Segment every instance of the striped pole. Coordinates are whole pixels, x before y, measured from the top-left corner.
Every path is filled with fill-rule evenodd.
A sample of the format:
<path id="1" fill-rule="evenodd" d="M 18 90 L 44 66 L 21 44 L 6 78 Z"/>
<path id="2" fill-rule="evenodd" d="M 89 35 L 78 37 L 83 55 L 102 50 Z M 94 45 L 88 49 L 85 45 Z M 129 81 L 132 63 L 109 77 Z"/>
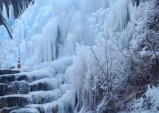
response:
<path id="1" fill-rule="evenodd" d="M 18 63 L 17 68 L 21 68 L 20 60 L 20 56 L 18 59 Z"/>

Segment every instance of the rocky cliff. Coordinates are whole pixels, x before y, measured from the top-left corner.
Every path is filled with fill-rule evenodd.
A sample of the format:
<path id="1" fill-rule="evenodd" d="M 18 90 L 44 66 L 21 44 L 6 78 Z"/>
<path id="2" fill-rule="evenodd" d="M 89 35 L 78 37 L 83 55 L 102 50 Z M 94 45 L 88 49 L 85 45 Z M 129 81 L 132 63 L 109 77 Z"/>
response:
<path id="1" fill-rule="evenodd" d="M 24 8 L 22 4 L 23 4 L 23 1 L 26 5 L 27 7 L 28 5 L 32 0 L 0 0 L 0 4 L 1 10 L 4 3 L 5 4 L 8 12 L 8 7 L 11 2 L 13 5 L 14 11 L 14 15 L 16 19 L 22 12 L 21 11 L 21 9 L 23 9 Z M 0 25 L 4 24 L 3 23 L 1 15 L 0 16 Z"/>

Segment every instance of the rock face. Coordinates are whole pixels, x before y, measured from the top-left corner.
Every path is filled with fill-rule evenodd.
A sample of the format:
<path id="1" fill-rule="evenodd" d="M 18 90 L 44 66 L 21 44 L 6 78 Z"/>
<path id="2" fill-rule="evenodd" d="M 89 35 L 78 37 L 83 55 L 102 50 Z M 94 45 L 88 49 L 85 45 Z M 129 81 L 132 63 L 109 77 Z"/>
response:
<path id="1" fill-rule="evenodd" d="M 31 103 L 31 100 L 29 100 L 29 97 L 21 96 L 23 97 L 21 97 L 17 95 L 18 96 L 7 96 L 0 98 L 0 109 L 4 108 L 5 107 L 11 107 L 15 106 L 24 107 L 28 104 Z"/>
<path id="2" fill-rule="evenodd" d="M 0 71 L 1 72 L 0 79 L 0 113 L 53 113 L 58 113 L 58 105 L 52 106 L 50 106 L 52 102 L 56 101 L 62 97 L 62 95 L 66 94 L 66 91 L 64 90 L 68 90 L 70 89 L 69 86 L 62 84 L 65 82 L 61 79 L 58 80 L 58 76 L 56 79 L 56 76 L 46 76 L 44 73 L 44 76 L 34 75 L 30 74 L 28 75 L 25 73 L 19 73 L 19 71 L 3 70 L 4 71 Z M 64 109 L 66 109 L 67 113 L 72 113 L 74 112 L 70 109 L 71 107 L 66 104 L 66 106 L 64 106 Z M 46 110 L 45 106 L 46 106 L 49 105 L 49 107 L 50 111 Z"/>
<path id="3" fill-rule="evenodd" d="M 5 94 L 7 89 L 7 85 L 3 83 L 0 83 L 0 96 L 6 95 Z"/>
<path id="4" fill-rule="evenodd" d="M 21 71 L 11 70 L 0 70 L 0 75 L 8 74 L 12 74 L 19 73 Z"/>
<path id="5" fill-rule="evenodd" d="M 30 86 L 27 82 L 23 81 L 13 81 L 15 82 L 10 82 L 7 86 L 7 87 L 5 95 L 16 94 L 28 94 L 30 90 Z"/>
<path id="6" fill-rule="evenodd" d="M 13 5 L 14 11 L 14 15 L 16 19 L 22 12 L 21 11 L 21 9 L 23 9 L 24 8 L 22 4 L 22 2 L 26 2 L 26 6 L 28 6 L 28 4 L 33 0 L 0 0 L 0 4 L 1 10 L 4 3 L 5 4 L 8 11 L 8 7 L 11 2 Z M 1 15 L 0 16 L 0 25 L 4 24 L 3 23 Z"/>

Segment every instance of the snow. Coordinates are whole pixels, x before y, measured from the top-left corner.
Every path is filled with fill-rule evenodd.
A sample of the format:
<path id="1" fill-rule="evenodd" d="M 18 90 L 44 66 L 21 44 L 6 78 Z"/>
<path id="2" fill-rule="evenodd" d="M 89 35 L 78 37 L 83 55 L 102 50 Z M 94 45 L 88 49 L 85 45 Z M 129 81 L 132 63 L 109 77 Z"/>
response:
<path id="1" fill-rule="evenodd" d="M 57 100 L 58 98 L 62 96 L 62 91 L 59 89 L 55 89 L 51 91 L 39 91 L 31 92 L 27 95 L 31 95 L 34 99 L 34 97 L 38 99 L 39 97 L 43 97 L 41 98 L 45 99 L 46 104 L 48 102 Z"/>
<path id="2" fill-rule="evenodd" d="M 23 72 L 16 75 L 16 79 L 17 78 L 22 75 L 26 75 L 30 82 L 31 81 L 32 81 L 36 79 L 45 78 L 50 78 L 54 76 L 55 74 L 55 73 L 52 69 L 52 72 L 51 72 L 46 69 L 41 69 L 37 70 L 33 70 L 32 72 Z M 37 77 L 37 75 L 38 75 L 38 76 Z"/>
<path id="3" fill-rule="evenodd" d="M 13 113 L 40 113 L 37 109 L 29 108 L 30 109 L 26 108 L 21 108 L 23 109 L 17 109 L 10 112 Z"/>
<path id="4" fill-rule="evenodd" d="M 149 103 L 153 104 L 151 105 L 151 109 L 153 112 L 157 112 L 158 111 L 159 97 L 158 99 L 159 89 L 158 88 L 153 86 L 151 89 L 149 85 L 148 88 L 148 89 L 146 93 L 146 98 L 151 100 L 146 100 L 150 102 Z"/>
<path id="5" fill-rule="evenodd" d="M 70 57 L 63 57 L 61 58 L 60 58 L 56 60 L 53 61 L 50 66 L 57 72 L 60 73 L 64 73 L 68 66 L 70 66 L 72 63 L 72 58 Z"/>
<path id="6" fill-rule="evenodd" d="M 63 94 L 67 92 L 66 91 L 71 89 L 70 84 L 64 84 L 60 86 L 60 88 L 63 93 Z"/>
<path id="7" fill-rule="evenodd" d="M 19 94 L 15 94 L 11 95 L 1 96 L 0 99 L 3 98 L 14 97 L 18 97 L 16 98 L 20 97 L 25 98 L 30 102 L 31 102 L 30 99 L 31 99 L 31 95 Z"/>
<path id="8" fill-rule="evenodd" d="M 39 105 L 37 104 L 33 104 L 26 106 L 27 108 L 42 107 L 44 108 L 45 112 L 50 113 L 52 112 L 52 108 L 54 108 L 58 107 L 58 112 L 63 113 L 61 112 L 70 113 L 73 111 L 69 111 L 74 108 L 71 108 L 72 107 L 74 106 L 74 102 L 75 102 L 74 98 L 71 97 L 74 95 L 74 92 L 70 90 L 67 90 L 69 91 L 65 91 L 67 92 L 63 94 L 62 97 L 61 97 L 55 101 L 44 104 Z M 70 106 L 70 107 L 70 109 L 68 109 L 67 105 L 68 106 Z"/>
<path id="9" fill-rule="evenodd" d="M 37 80 L 29 84 L 31 85 L 35 85 L 39 83 L 45 83 L 49 85 L 52 89 L 57 88 L 58 88 L 59 84 L 60 85 L 56 78 L 42 78 L 44 79 Z"/>
<path id="10" fill-rule="evenodd" d="M 58 100 L 51 103 L 45 104 L 43 106 L 45 109 L 45 111 L 49 112 L 52 110 L 49 108 L 55 108 L 58 104 L 58 112 L 61 112 L 70 113 L 73 111 L 68 111 L 74 108 L 67 109 L 66 105 L 67 106 L 73 107 L 74 103 L 74 99 L 72 97 L 73 93 L 74 92 L 69 90 L 64 94 L 63 94 L 61 98 L 58 99 Z"/>
<path id="11" fill-rule="evenodd" d="M 151 88 L 149 84 L 148 87 L 148 88 L 145 94 L 146 97 L 144 98 L 142 97 L 134 100 L 133 103 L 132 107 L 131 108 L 130 113 L 158 113 L 158 109 L 159 99 L 158 95 L 159 93 L 159 89 L 157 85 L 157 87 L 153 86 Z M 122 112 L 118 112 L 121 113 L 127 113 L 124 111 L 120 111 Z"/>

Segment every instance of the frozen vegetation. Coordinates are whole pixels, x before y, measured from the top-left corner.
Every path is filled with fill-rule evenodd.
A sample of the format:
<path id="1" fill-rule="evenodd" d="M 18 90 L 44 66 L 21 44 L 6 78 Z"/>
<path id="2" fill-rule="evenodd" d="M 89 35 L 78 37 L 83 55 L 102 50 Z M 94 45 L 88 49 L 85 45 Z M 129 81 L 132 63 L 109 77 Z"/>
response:
<path id="1" fill-rule="evenodd" d="M 158 44 L 159 36 L 159 2 L 156 0 L 75 0 L 35 0 L 24 11 L 19 18 L 14 19 L 12 5 L 9 6 L 9 18 L 7 15 L 7 11 L 4 4 L 2 14 L 12 34 L 12 41 L 4 26 L 0 26 L 0 69 L 8 69 L 13 66 L 17 67 L 17 61 L 20 56 L 22 68 L 20 69 L 21 73 L 17 74 L 15 79 L 19 79 L 23 74 L 27 78 L 26 83 L 31 87 L 29 95 L 14 94 L 9 96 L 21 96 L 33 99 L 30 104 L 21 109 L 15 109 L 10 113 L 21 113 L 24 111 L 34 113 L 39 113 L 36 108 L 43 107 L 45 113 L 97 113 L 123 113 L 127 112 L 138 113 L 158 113 L 158 103 L 159 98 L 157 96 L 159 93 L 158 85 L 159 61 L 159 48 Z M 39 103 L 43 100 L 36 100 L 34 103 L 34 96 L 44 98 L 45 103 Z M 45 87 L 39 88 L 37 84 L 42 84 L 45 83 Z M 3 98 L 7 98 L 8 96 L 4 96 Z"/>

